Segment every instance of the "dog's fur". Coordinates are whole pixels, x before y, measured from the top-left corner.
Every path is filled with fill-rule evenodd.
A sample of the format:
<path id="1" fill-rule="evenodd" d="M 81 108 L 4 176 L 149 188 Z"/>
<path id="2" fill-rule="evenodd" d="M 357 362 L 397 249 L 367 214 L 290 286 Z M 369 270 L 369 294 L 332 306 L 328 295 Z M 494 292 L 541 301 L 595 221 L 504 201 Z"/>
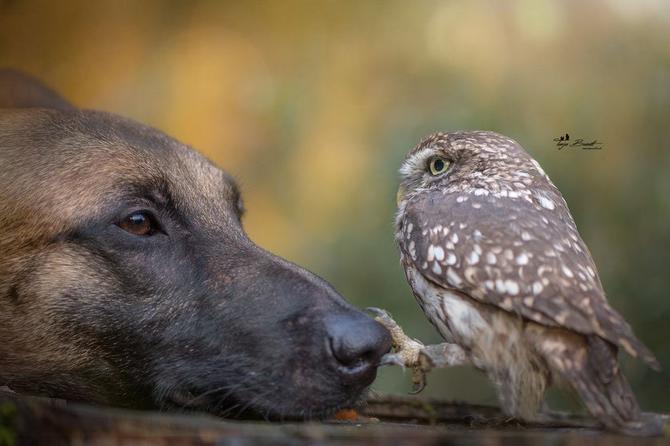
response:
<path id="1" fill-rule="evenodd" d="M 152 128 L 112 114 L 78 109 L 32 78 L 6 70 L 0 76 L 0 384 L 19 392 L 129 407 L 192 406 L 221 413 L 239 413 L 246 409 L 273 416 L 317 416 L 354 403 L 374 378 L 375 366 L 353 380 L 342 375 L 329 350 L 326 321 L 338 316 L 354 326 L 369 325 L 371 320 L 350 306 L 322 279 L 261 249 L 248 239 L 241 225 L 242 208 L 239 191 L 232 178 L 190 148 Z M 126 232 L 117 223 L 136 210 L 145 210 L 154 215 L 161 229 L 155 235 L 142 237 Z M 377 336 L 373 362 L 390 347 L 387 333 Z"/>

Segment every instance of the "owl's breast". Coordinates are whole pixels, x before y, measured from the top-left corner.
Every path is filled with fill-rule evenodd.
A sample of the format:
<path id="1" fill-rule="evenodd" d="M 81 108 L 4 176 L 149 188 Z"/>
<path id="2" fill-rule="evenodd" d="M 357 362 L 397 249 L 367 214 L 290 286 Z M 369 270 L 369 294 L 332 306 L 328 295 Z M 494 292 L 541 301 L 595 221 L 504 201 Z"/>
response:
<path id="1" fill-rule="evenodd" d="M 458 344 L 466 348 L 472 348 L 477 340 L 488 335 L 492 330 L 486 317 L 472 300 L 459 294 L 439 286 L 429 281 L 412 265 L 405 265 L 405 272 L 413 292 L 426 316 L 447 342 Z"/>

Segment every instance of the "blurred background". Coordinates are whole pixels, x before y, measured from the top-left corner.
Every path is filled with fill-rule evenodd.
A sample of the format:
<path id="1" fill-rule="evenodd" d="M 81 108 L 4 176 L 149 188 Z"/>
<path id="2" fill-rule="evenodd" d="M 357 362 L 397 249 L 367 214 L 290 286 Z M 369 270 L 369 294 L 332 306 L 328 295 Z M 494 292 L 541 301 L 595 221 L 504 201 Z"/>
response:
<path id="1" fill-rule="evenodd" d="M 322 275 L 356 305 L 387 307 L 410 335 L 430 344 L 441 340 L 422 315 L 404 279 L 393 238 L 397 169 L 406 152 L 424 136 L 437 130 L 492 129 L 515 138 L 537 158 L 566 197 L 581 232 L 593 254 L 612 305 L 628 319 L 641 339 L 657 354 L 665 370 L 658 374 L 627 358 L 623 366 L 645 410 L 670 411 L 670 120 L 670 3 L 665 0 L 567 1 L 298 1 L 38 1 L 0 0 L 0 65 L 22 69 L 40 77 L 79 106 L 115 112 L 148 123 L 193 146 L 236 177 L 241 184 L 248 212 L 244 222 L 251 237 L 263 246 Z M 464 367 L 432 373 L 424 395 L 494 404 L 494 391 L 480 372 Z M 405 393 L 410 389 L 410 375 L 397 369 L 383 369 L 374 387 L 378 391 Z M 599 139 L 603 150 L 556 149 L 553 139 L 567 132 L 574 138 Z M 550 403 L 571 408 L 575 399 L 552 393 Z"/>

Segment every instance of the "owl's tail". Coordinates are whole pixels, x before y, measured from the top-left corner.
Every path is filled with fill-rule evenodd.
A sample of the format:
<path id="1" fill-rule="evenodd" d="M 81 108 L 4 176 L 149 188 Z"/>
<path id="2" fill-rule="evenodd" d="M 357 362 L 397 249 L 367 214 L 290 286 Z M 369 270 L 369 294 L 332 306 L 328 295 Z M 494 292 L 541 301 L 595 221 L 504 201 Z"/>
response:
<path id="1" fill-rule="evenodd" d="M 599 308 L 594 315 L 597 319 L 599 330 L 599 335 L 622 348 L 632 356 L 643 361 L 651 368 L 657 371 L 661 371 L 661 365 L 651 350 L 648 349 L 635 335 L 629 324 L 625 321 L 623 317 L 610 307 Z"/>
<path id="2" fill-rule="evenodd" d="M 592 335 L 574 345 L 559 352 L 555 350 L 544 356 L 553 372 L 562 377 L 579 395 L 589 412 L 609 429 L 632 435 L 662 435 L 664 422 L 652 414 L 642 413 L 630 386 L 619 368 L 616 347 L 598 336 Z"/>

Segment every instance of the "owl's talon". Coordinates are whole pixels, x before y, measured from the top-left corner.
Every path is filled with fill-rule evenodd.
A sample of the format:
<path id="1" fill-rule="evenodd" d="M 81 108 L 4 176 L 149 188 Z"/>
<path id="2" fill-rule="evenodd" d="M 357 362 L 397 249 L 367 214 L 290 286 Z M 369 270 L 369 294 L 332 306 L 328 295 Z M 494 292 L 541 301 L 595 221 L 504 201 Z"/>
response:
<path id="1" fill-rule="evenodd" d="M 409 392 L 407 392 L 411 395 L 416 395 L 422 392 L 425 388 L 425 381 L 422 383 L 418 384 L 414 384 L 413 389 Z"/>
<path id="2" fill-rule="evenodd" d="M 426 373 L 418 367 L 413 370 L 413 375 L 412 379 L 413 383 L 413 389 L 409 393 L 413 395 L 417 394 L 421 392 L 425 389 L 427 381 L 426 380 Z"/>
<path id="3" fill-rule="evenodd" d="M 375 307 L 369 307 L 365 309 L 365 310 L 373 315 L 374 318 L 392 333 L 396 330 L 401 330 L 398 324 L 394 321 L 389 312 L 385 310 Z"/>
<path id="4" fill-rule="evenodd" d="M 376 317 L 381 317 L 389 314 L 388 313 L 388 312 L 379 308 L 375 307 L 368 307 L 364 310 L 372 314 Z"/>

